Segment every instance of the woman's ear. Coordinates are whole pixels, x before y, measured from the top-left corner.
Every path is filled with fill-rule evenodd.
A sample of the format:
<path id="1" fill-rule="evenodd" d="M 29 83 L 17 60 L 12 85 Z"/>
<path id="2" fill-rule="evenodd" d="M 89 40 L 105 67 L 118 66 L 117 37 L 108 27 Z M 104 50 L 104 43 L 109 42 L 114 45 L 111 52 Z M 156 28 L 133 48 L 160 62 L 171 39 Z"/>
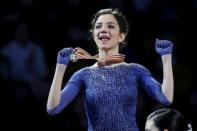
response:
<path id="1" fill-rule="evenodd" d="M 120 43 L 124 41 L 126 36 L 125 33 L 121 33 L 118 41 Z"/>

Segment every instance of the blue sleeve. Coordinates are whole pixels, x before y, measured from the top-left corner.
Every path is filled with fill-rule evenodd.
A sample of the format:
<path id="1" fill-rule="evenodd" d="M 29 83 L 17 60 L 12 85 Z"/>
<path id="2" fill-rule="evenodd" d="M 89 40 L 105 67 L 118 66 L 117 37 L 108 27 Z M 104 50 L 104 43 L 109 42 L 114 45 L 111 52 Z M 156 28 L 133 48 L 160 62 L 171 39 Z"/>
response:
<path id="1" fill-rule="evenodd" d="M 154 79 L 149 70 L 144 67 L 140 65 L 138 65 L 139 77 L 140 82 L 141 86 L 145 91 L 148 95 L 149 96 L 160 103 L 165 105 L 169 105 L 171 104 L 169 100 L 168 100 L 163 92 L 162 93 L 161 85 L 158 81 Z"/>
<path id="2" fill-rule="evenodd" d="M 61 92 L 61 97 L 59 105 L 58 105 L 54 108 L 49 110 L 47 109 L 48 114 L 53 115 L 60 113 L 77 95 L 80 92 L 82 80 L 82 73 L 83 72 L 79 71 L 75 73 L 74 73 L 69 80 L 64 88 Z"/>

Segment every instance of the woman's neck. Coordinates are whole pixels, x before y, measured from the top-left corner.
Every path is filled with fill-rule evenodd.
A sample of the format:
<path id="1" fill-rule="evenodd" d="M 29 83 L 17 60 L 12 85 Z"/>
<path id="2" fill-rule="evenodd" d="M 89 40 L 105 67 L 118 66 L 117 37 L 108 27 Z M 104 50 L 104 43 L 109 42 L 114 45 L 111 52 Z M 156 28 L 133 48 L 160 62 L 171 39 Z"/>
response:
<path id="1" fill-rule="evenodd" d="M 103 50 L 99 49 L 99 59 L 103 58 L 108 56 L 115 55 L 119 54 L 119 50 L 115 49 L 117 50 Z"/>

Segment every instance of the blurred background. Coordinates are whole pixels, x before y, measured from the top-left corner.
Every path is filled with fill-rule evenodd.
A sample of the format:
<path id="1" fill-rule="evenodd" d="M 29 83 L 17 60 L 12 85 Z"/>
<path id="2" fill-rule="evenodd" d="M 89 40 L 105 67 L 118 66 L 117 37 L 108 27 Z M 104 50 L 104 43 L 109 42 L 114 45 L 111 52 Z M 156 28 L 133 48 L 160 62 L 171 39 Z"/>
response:
<path id="1" fill-rule="evenodd" d="M 174 44 L 173 61 L 173 68 L 175 84 L 175 90 L 174 103 L 169 107 L 176 109 L 184 114 L 187 121 L 193 125 L 194 131 L 197 131 L 196 125 L 197 117 L 197 89 L 195 84 L 196 64 L 195 54 L 197 41 L 197 0 L 189 0 L 185 1 L 175 0 L 14 0 L 0 0 L 0 61 L 1 105 L 3 126 L 8 130 L 13 128 L 22 130 L 39 129 L 73 131 L 86 131 L 87 127 L 87 123 L 82 94 L 79 94 L 73 102 L 59 114 L 55 116 L 49 116 L 46 112 L 46 106 L 47 98 L 55 69 L 57 52 L 64 47 L 80 47 L 88 51 L 93 55 L 97 53 L 95 45 L 90 39 L 89 29 L 91 28 L 91 21 L 95 13 L 99 10 L 105 8 L 116 8 L 120 9 L 129 21 L 130 30 L 127 42 L 127 47 L 120 51 L 126 55 L 126 62 L 133 62 L 141 64 L 148 68 L 159 82 L 162 80 L 162 69 L 161 58 L 154 50 L 155 38 L 171 40 Z M 145 121 L 148 114 L 157 109 L 163 106 L 147 97 L 143 91 L 139 91 L 139 100 L 137 108 L 137 117 L 139 129 L 143 131 Z M 74 72 L 86 66 L 92 65 L 95 61 L 82 60 L 75 63 L 71 63 L 65 74 L 64 85 Z M 6 127 L 4 122 L 11 125 Z"/>

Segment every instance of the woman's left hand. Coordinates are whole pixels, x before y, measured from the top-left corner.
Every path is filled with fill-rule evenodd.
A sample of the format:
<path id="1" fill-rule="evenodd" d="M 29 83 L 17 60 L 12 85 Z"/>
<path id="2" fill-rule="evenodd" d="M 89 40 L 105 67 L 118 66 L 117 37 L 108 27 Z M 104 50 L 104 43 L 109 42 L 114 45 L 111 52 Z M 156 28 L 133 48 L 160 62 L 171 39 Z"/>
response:
<path id="1" fill-rule="evenodd" d="M 155 45 L 155 49 L 158 54 L 162 55 L 171 54 L 173 50 L 173 43 L 170 41 L 166 40 L 162 40 L 156 39 Z"/>

